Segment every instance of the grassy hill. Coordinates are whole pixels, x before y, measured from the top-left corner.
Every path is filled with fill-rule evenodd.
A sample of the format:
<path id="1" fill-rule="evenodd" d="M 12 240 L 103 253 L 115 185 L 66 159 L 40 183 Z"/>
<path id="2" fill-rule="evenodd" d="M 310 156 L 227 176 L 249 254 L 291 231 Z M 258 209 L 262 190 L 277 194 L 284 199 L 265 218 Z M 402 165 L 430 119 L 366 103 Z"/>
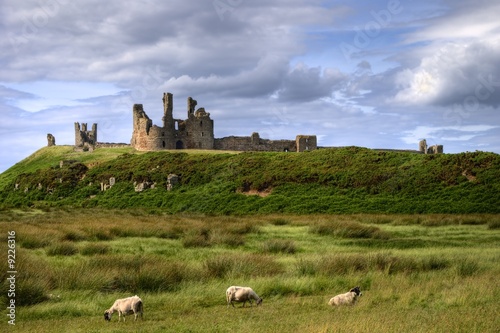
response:
<path id="1" fill-rule="evenodd" d="M 428 155 L 389 151 L 377 151 L 356 147 L 322 149 L 305 153 L 248 152 L 240 153 L 213 151 L 170 151 L 139 153 L 130 148 L 100 148 L 91 153 L 77 153 L 69 146 L 44 147 L 0 175 L 0 204 L 3 208 L 18 207 L 64 207 L 143 208 L 170 213 L 185 212 L 220 214 L 289 213 L 298 214 L 325 213 L 500 213 L 500 155 L 486 152 Z M 167 178 L 169 174 L 179 175 L 179 185 L 167 192 Z M 134 183 L 154 184 L 153 188 L 148 188 L 140 192 L 135 192 Z M 109 189 L 101 192 L 101 184 L 108 184 L 112 176 L 117 182 Z M 60 161 L 66 161 L 61 168 Z"/>

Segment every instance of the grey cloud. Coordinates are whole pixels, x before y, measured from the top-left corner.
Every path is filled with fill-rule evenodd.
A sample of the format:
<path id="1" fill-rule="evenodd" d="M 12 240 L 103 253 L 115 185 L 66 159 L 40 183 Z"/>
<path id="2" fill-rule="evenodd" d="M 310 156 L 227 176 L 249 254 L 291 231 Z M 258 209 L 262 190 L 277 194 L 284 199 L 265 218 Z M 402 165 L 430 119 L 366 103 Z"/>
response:
<path id="1" fill-rule="evenodd" d="M 279 98 L 283 101 L 309 101 L 324 97 L 330 97 L 334 90 L 340 88 L 347 77 L 338 70 L 330 69 L 326 69 L 323 71 L 320 67 L 311 68 L 304 65 L 298 65 L 284 78 L 283 86 L 279 91 Z"/>

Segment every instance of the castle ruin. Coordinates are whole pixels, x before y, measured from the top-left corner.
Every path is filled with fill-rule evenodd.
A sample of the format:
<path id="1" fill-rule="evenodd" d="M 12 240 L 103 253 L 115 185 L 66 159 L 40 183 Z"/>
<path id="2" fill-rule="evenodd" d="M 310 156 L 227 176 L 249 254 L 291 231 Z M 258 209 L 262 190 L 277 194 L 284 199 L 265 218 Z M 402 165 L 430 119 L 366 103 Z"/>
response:
<path id="1" fill-rule="evenodd" d="M 425 139 L 424 139 L 419 142 L 419 151 L 424 154 L 439 154 L 443 153 L 443 145 L 435 145 L 428 147 Z"/>
<path id="2" fill-rule="evenodd" d="M 234 137 L 214 138 L 214 122 L 204 108 L 196 108 L 198 102 L 190 97 L 187 100 L 187 119 L 173 119 L 173 94 L 164 92 L 163 99 L 163 111 L 162 126 L 155 126 L 144 110 L 142 104 L 134 104 L 133 109 L 133 130 L 131 144 L 135 149 L 143 151 L 150 151 L 166 149 L 205 149 L 247 151 L 295 151 L 299 152 L 317 149 L 317 140 L 315 135 L 298 135 L 295 140 L 270 140 L 261 138 L 257 132 L 248 137 Z"/>
<path id="3" fill-rule="evenodd" d="M 97 142 L 97 125 L 95 122 L 92 126 L 92 130 L 87 130 L 87 123 L 82 123 L 81 128 L 79 123 L 75 121 L 74 125 L 75 129 L 75 150 L 82 150 L 84 151 L 93 150 Z"/>
<path id="4" fill-rule="evenodd" d="M 133 130 L 131 144 L 136 150 L 146 151 L 168 149 L 214 149 L 214 125 L 209 113 L 206 112 L 204 108 L 199 108 L 195 111 L 197 101 L 189 97 L 187 101 L 187 119 L 183 120 L 173 118 L 173 95 L 170 93 L 164 93 L 163 100 L 164 113 L 162 126 L 153 125 L 153 123 L 144 110 L 142 104 L 134 104 L 133 109 Z"/>
<path id="5" fill-rule="evenodd" d="M 130 144 L 103 143 L 97 142 L 97 123 L 92 124 L 92 130 L 88 130 L 86 122 L 81 125 L 75 121 L 75 151 L 91 151 L 98 147 L 115 147 L 130 146 L 140 151 L 150 151 L 184 149 L 224 150 L 243 151 L 305 152 L 317 149 L 317 137 L 313 135 L 297 135 L 295 140 L 271 140 L 261 138 L 257 131 L 248 136 L 232 136 L 220 138 L 214 138 L 214 123 L 207 111 L 203 108 L 196 109 L 197 101 L 188 96 L 187 103 L 187 119 L 174 119 L 173 114 L 173 94 L 164 92 L 162 100 L 163 104 L 163 114 L 161 126 L 155 125 L 145 112 L 142 104 L 134 104 L 132 109 L 133 119 L 133 130 Z M 420 141 L 418 150 L 382 149 L 427 154 L 438 154 L 443 153 L 443 145 L 435 145 L 428 147 L 425 139 Z M 48 135 L 49 145 L 51 145 L 51 139 Z"/>

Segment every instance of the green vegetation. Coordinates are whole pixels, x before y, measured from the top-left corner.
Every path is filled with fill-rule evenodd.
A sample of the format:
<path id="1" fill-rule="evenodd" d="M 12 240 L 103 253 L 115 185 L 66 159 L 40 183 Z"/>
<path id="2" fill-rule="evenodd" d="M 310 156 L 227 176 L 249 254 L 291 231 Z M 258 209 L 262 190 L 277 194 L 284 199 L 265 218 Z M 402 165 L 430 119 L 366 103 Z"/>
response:
<path id="1" fill-rule="evenodd" d="M 4 210 L 0 216 L 0 232 L 5 239 L 8 231 L 16 232 L 16 325 L 13 330 L 25 332 L 115 332 L 124 331 L 163 332 L 340 332 L 496 332 L 500 324 L 498 313 L 500 305 L 500 235 L 498 214 L 428 215 L 359 214 L 351 215 L 292 215 L 212 216 L 192 214 L 169 214 L 137 209 L 112 210 L 97 208 L 87 209 L 49 208 L 42 210 Z M 101 315 L 117 299 L 135 294 L 141 296 L 145 304 L 144 321 L 118 323 L 116 316 L 107 324 Z M 224 292 L 229 285 L 250 285 L 264 300 L 262 307 L 227 309 Z M 334 308 L 328 306 L 328 300 L 336 294 L 345 292 L 356 284 L 361 287 L 363 295 L 356 307 Z M 0 263 L 0 301 L 4 307 L 8 299 L 7 261 L 4 256 Z"/>
<path id="2" fill-rule="evenodd" d="M 260 152 L 235 153 L 211 151 L 187 151 L 138 153 L 129 148 L 100 148 L 91 153 L 76 153 L 69 147 L 45 147 L 0 175 L 0 209 L 30 207 L 44 210 L 50 207 L 99 207 L 117 209 L 138 207 L 148 209 L 153 213 L 177 213 L 182 212 L 225 215 L 267 214 L 271 213 L 308 214 L 403 213 L 407 214 L 436 213 L 456 214 L 485 213 L 500 213 L 500 158 L 498 154 L 482 152 L 454 154 L 425 155 L 400 152 L 376 151 L 355 147 L 324 149 L 303 153 L 282 153 Z M 180 184 L 171 191 L 167 191 L 167 176 L 172 173 L 180 176 Z M 134 183 L 145 182 L 155 184 L 154 189 L 135 192 Z M 116 178 L 116 184 L 105 192 L 101 191 L 101 183 L 108 184 L 111 177 Z M 192 241 L 203 243 L 201 237 L 194 235 Z M 59 167 L 60 160 L 74 161 Z M 369 235 L 374 231 L 358 230 Z"/>

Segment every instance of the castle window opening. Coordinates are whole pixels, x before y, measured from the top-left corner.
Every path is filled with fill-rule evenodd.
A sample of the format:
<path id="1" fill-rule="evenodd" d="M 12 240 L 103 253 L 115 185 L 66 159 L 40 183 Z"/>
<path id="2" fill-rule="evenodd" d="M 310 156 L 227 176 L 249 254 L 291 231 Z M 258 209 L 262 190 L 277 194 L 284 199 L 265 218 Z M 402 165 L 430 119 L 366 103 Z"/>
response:
<path id="1" fill-rule="evenodd" d="M 164 140 L 162 143 L 162 147 L 165 148 L 166 144 Z"/>
<path id="2" fill-rule="evenodd" d="M 203 122 L 201 120 L 200 122 L 200 127 L 204 126 L 203 125 Z"/>

